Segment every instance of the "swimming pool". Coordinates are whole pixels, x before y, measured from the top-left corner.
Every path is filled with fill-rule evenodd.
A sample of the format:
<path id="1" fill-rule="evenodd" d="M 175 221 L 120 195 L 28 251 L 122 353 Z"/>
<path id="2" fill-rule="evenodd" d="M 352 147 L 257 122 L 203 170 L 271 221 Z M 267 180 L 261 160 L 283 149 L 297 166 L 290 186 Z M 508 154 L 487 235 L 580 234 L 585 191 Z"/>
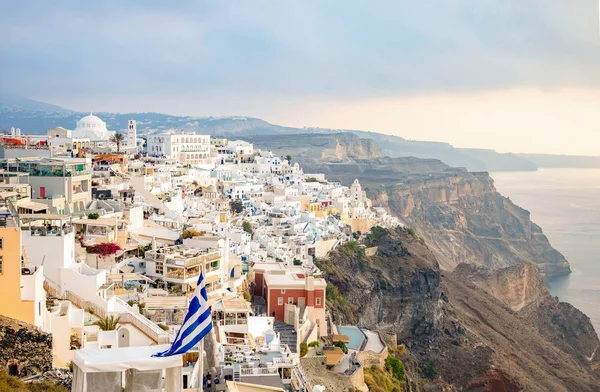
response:
<path id="1" fill-rule="evenodd" d="M 338 334 L 342 334 L 347 335 L 350 339 L 350 343 L 347 344 L 347 347 L 351 349 L 358 350 L 361 348 L 362 344 L 365 339 L 364 335 L 358 327 L 354 326 L 337 326 Z"/>

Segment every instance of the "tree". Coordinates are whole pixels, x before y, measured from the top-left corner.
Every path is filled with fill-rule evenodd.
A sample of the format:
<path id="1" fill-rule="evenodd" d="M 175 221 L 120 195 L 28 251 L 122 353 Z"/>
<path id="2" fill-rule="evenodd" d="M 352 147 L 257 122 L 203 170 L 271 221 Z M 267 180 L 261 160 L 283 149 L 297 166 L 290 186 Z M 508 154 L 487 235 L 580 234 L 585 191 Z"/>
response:
<path id="1" fill-rule="evenodd" d="M 104 318 L 97 320 L 94 324 L 98 326 L 102 331 L 111 331 L 116 330 L 120 321 L 120 317 L 118 316 L 111 315 Z"/>
<path id="2" fill-rule="evenodd" d="M 286 155 L 285 159 L 287 160 L 289 164 L 291 164 L 292 158 L 292 156 L 288 154 L 289 155 Z"/>
<path id="3" fill-rule="evenodd" d="M 304 342 L 300 344 L 300 356 L 303 357 L 307 355 L 308 351 L 308 347 L 307 343 L 304 343 Z"/>
<path id="4" fill-rule="evenodd" d="M 235 200 L 230 202 L 230 207 L 231 211 L 237 214 L 242 213 L 240 212 L 244 211 L 244 206 L 242 201 L 237 199 Z"/>
<path id="5" fill-rule="evenodd" d="M 122 133 L 116 132 L 118 133 L 113 134 L 110 139 L 111 142 L 116 144 L 117 149 L 117 153 L 120 153 L 120 149 L 121 145 L 125 139 L 125 135 Z"/>
<path id="6" fill-rule="evenodd" d="M 193 238 L 199 236 L 203 236 L 201 235 L 203 234 L 195 229 L 191 228 L 183 231 L 182 236 L 183 239 L 188 239 Z"/>
<path id="7" fill-rule="evenodd" d="M 249 221 L 245 220 L 244 220 L 242 224 L 242 226 L 243 230 L 251 235 L 253 234 L 253 229 L 252 225 Z"/>

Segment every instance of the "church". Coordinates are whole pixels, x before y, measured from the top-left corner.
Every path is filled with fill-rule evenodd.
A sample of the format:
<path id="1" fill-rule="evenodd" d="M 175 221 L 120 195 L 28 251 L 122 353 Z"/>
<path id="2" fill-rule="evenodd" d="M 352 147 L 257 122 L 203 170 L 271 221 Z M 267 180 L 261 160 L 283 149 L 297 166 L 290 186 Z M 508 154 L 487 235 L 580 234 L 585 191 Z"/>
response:
<path id="1" fill-rule="evenodd" d="M 81 120 L 77 121 L 77 125 L 72 134 L 73 138 L 82 139 L 88 139 L 92 142 L 108 142 L 112 136 L 116 132 L 107 130 L 106 123 L 96 116 L 94 116 L 91 112 L 90 115 L 83 117 Z"/>

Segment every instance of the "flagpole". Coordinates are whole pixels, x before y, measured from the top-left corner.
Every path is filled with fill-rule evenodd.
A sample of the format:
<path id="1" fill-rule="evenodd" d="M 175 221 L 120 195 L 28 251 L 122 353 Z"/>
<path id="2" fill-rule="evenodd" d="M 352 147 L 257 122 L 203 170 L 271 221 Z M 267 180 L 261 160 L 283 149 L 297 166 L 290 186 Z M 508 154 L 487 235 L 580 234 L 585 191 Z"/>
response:
<path id="1" fill-rule="evenodd" d="M 204 378 L 203 374 L 204 366 L 204 341 L 206 337 L 204 337 L 200 342 L 200 352 L 199 359 L 200 363 L 199 368 L 199 385 L 200 383 L 199 391 L 202 392 L 204 391 L 203 386 L 204 388 Z M 202 260 L 202 271 L 201 273 L 204 280 L 206 279 L 205 272 L 205 264 L 206 260 Z"/>

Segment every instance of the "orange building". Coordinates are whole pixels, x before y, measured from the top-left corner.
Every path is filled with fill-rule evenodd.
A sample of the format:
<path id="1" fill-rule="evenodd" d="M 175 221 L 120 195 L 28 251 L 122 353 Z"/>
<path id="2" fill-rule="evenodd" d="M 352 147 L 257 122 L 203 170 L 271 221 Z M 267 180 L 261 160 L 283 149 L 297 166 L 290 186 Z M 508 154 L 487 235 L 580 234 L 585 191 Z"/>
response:
<path id="1" fill-rule="evenodd" d="M 41 327 L 43 323 L 43 316 L 46 311 L 46 297 L 43 285 L 44 280 L 43 267 L 28 267 L 28 257 L 21 244 L 21 230 L 13 220 L 6 220 L 6 227 L 0 227 L 0 299 L 0 315 L 8 317 Z"/>

